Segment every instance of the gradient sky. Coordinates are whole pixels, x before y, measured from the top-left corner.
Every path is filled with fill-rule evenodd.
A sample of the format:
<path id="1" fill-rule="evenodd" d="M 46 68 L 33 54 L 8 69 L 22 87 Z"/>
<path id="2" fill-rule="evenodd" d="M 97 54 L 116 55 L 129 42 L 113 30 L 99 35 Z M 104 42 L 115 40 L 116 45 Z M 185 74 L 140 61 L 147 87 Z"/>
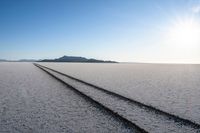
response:
<path id="1" fill-rule="evenodd" d="M 26 58 L 31 59 L 56 58 L 65 55 L 72 55 L 96 58 L 99 59 L 113 60 L 127 62 L 158 62 L 189 63 L 200 63 L 200 41 L 195 42 L 191 42 L 193 35 L 178 36 L 177 33 L 175 38 L 180 37 L 178 41 L 174 41 L 174 36 L 171 32 L 171 28 L 176 30 L 172 33 L 176 33 L 178 28 L 173 26 L 193 20 L 197 26 L 193 28 L 199 30 L 194 32 L 198 34 L 200 30 L 200 0 L 70 0 L 0 0 L 0 59 L 22 59 Z M 181 37 L 186 38 L 187 40 L 183 39 L 183 42 L 179 42 Z M 186 27 L 184 23 L 182 27 Z"/>

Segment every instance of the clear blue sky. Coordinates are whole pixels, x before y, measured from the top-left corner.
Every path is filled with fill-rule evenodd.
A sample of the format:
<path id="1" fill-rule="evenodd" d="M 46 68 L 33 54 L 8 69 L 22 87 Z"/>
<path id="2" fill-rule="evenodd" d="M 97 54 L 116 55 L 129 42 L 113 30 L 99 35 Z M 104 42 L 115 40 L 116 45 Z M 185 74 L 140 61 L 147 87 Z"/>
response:
<path id="1" fill-rule="evenodd" d="M 192 49 L 189 42 L 195 38 L 181 36 L 178 33 L 180 28 L 173 25 L 181 25 L 183 22 L 183 28 L 185 33 L 187 26 L 187 21 L 195 20 L 195 24 L 192 23 L 189 27 L 193 27 L 196 26 L 195 29 L 199 29 L 200 7 L 200 0 L 0 0 L 0 59 L 22 59 L 26 58 L 31 59 L 54 58 L 66 55 L 73 55 L 89 57 L 100 59 L 135 62 L 200 62 L 200 48 L 199 50 L 200 41 L 192 42 Z M 188 44 L 182 44 L 180 37 L 188 39 L 182 41 L 184 42 L 188 41 Z M 200 32 L 195 30 L 195 32 L 189 29 L 194 35 Z M 171 29 L 175 29 L 176 30 L 171 33 Z M 177 32 L 177 35 L 172 34 Z"/>

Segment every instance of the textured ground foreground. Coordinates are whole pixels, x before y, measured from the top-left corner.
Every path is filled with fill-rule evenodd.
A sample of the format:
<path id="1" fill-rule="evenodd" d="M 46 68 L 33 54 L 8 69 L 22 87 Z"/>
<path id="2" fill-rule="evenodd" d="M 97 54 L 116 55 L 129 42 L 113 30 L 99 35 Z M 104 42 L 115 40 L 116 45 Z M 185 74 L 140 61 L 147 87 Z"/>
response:
<path id="1" fill-rule="evenodd" d="M 140 64 L 92 64 L 70 63 L 42 63 L 38 64 L 26 63 L 0 63 L 0 132 L 53 132 L 109 132 L 140 132 L 163 133 L 199 133 L 200 129 L 198 112 L 200 107 L 198 102 L 200 97 L 198 89 L 200 78 L 198 65 L 162 65 Z"/>
<path id="2" fill-rule="evenodd" d="M 40 63 L 43 65 L 77 78 L 85 81 L 108 90 L 115 92 L 119 94 L 152 106 L 165 111 L 179 116 L 183 118 L 188 119 L 197 123 L 200 124 L 200 114 L 199 116 L 200 108 L 200 65 L 186 64 L 136 64 L 138 63 L 128 64 L 123 63 L 115 64 L 110 64 L 74 63 Z"/>
<path id="3" fill-rule="evenodd" d="M 61 82 L 65 82 L 63 83 L 68 84 L 71 86 L 75 89 L 92 98 L 93 100 L 97 101 L 114 112 L 118 113 L 120 116 L 139 126 L 141 128 L 149 132 L 156 133 L 193 133 L 200 132 L 200 126 L 197 124 L 189 120 L 180 117 L 158 109 L 152 106 L 146 105 L 140 101 L 136 101 L 128 98 L 116 93 L 94 85 L 68 75 L 47 67 L 41 65 L 35 64 L 35 65 L 54 77 L 58 79 Z"/>
<path id="4" fill-rule="evenodd" d="M 0 132 L 18 133 L 24 133 L 33 132 L 40 133 L 47 132 L 51 133 L 62 132 L 118 132 L 139 132 L 139 129 L 133 125 L 116 116 L 99 105 L 95 103 L 73 90 L 67 87 L 63 83 L 59 82 L 41 70 L 30 63 L 0 63 L 0 128 Z"/>

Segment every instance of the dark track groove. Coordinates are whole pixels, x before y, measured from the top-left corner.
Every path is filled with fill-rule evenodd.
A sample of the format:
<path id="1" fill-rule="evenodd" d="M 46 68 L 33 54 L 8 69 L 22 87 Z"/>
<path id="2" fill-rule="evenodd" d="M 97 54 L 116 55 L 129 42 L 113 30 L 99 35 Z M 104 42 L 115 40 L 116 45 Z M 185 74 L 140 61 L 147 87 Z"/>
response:
<path id="1" fill-rule="evenodd" d="M 129 98 L 125 97 L 114 92 L 109 91 L 105 89 L 89 83 L 79 79 L 73 77 L 66 74 L 64 74 L 60 72 L 44 66 L 34 63 L 34 65 L 35 65 L 41 68 L 42 69 L 41 67 L 45 68 L 62 75 L 74 80 L 80 82 L 84 84 L 92 87 L 99 90 L 104 92 L 110 95 L 113 95 L 122 99 L 133 103 L 140 107 L 148 109 L 150 111 L 157 112 L 155 113 L 160 114 L 166 116 L 171 119 L 175 121 L 176 122 L 180 122 L 185 125 L 189 125 L 194 128 L 196 129 L 200 129 L 200 125 L 194 122 L 187 119 L 182 118 L 176 115 L 172 114 L 166 112 L 156 108 L 149 105 L 144 104 L 142 103 Z"/>
<path id="2" fill-rule="evenodd" d="M 116 112 L 115 112 L 102 104 L 101 103 L 86 95 L 72 86 L 68 84 L 62 80 L 58 78 L 49 72 L 44 69 L 45 68 L 47 68 L 38 64 L 34 63 L 35 66 L 41 69 L 47 73 L 48 74 L 55 78 L 57 80 L 64 84 L 68 87 L 74 90 L 74 91 L 88 100 L 92 103 L 93 103 L 101 107 L 116 117 L 127 123 L 129 125 L 133 127 L 138 128 L 136 129 L 142 133 L 148 133 L 148 132 L 141 128 L 139 126 L 123 117 Z"/>

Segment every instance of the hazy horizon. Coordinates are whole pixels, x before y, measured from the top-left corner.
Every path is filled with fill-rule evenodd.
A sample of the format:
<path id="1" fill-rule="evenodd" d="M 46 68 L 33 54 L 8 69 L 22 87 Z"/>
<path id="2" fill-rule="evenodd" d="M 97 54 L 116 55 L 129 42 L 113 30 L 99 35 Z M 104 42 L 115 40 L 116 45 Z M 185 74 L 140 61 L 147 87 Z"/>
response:
<path id="1" fill-rule="evenodd" d="M 78 0 L 72 1 L 58 0 L 37 0 L 31 1 L 21 0 L 17 1 L 13 0 L 2 0 L 0 3 L 0 59 L 12 60 L 29 59 L 51 59 L 58 58 L 64 55 L 75 56 L 122 62 L 160 63 L 182 63 L 186 64 L 190 63 L 195 64 L 200 64 L 200 0 L 170 0 L 166 1 L 148 0 L 140 0 L 136 1 L 128 0 L 88 0 L 84 1 Z"/>

